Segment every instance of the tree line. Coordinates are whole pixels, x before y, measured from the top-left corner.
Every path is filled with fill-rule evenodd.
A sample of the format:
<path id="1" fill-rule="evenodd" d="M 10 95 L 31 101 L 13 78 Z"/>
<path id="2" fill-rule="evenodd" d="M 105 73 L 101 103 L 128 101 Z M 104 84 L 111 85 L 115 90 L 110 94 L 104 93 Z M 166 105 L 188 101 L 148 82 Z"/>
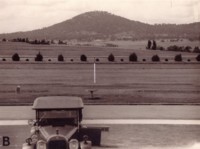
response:
<path id="1" fill-rule="evenodd" d="M 27 38 L 15 38 L 11 40 L 6 40 L 8 39 L 4 38 L 1 40 L 4 42 L 8 41 L 15 42 L 19 42 L 33 44 L 47 45 L 54 44 L 67 44 L 67 42 L 62 40 L 52 40 L 40 39 L 42 40 L 38 39 L 34 39 L 34 40 Z"/>
<path id="2" fill-rule="evenodd" d="M 146 49 L 151 50 L 165 50 L 170 51 L 183 52 L 187 52 L 200 53 L 200 48 L 197 46 L 193 47 L 195 48 L 193 50 L 191 46 L 178 46 L 176 45 L 170 46 L 165 49 L 164 47 L 160 46 L 158 46 L 155 40 L 151 41 L 152 40 L 148 40 L 147 44 Z"/>
<path id="3" fill-rule="evenodd" d="M 138 57 L 136 53 L 131 53 L 129 56 L 129 62 L 138 62 Z M 37 53 L 34 59 L 35 61 L 42 62 L 44 59 L 43 55 L 39 52 L 40 53 Z M 107 60 L 110 62 L 115 62 L 116 60 L 115 56 L 112 53 L 108 55 Z M 178 54 L 174 56 L 174 61 L 180 62 L 183 61 L 182 55 L 180 54 Z M 159 62 L 161 61 L 159 56 L 156 54 L 151 57 L 151 61 L 154 62 Z M 20 59 L 21 59 L 19 54 L 17 53 L 16 53 L 12 55 L 12 60 L 15 61 L 20 61 Z M 89 61 L 88 60 L 87 56 L 85 54 L 81 54 L 83 55 L 80 55 L 80 61 L 85 62 Z M 65 60 L 64 56 L 61 54 L 60 53 L 57 57 L 57 61 L 60 62 L 64 62 Z M 196 57 L 196 61 L 200 62 L 200 55 L 199 53 Z M 96 58 L 95 61 L 98 62 L 100 61 L 99 58 Z M 169 61 L 166 57 L 165 60 L 166 62 Z M 5 57 L 3 60 L 4 61 L 6 61 Z M 29 61 L 29 59 L 26 59 L 26 61 Z M 73 62 L 73 59 L 71 59 L 71 62 Z M 125 60 L 121 59 L 121 62 Z M 143 61 L 146 61 L 146 59 L 143 59 Z M 188 63 L 190 60 L 191 59 L 188 59 Z M 50 59 L 47 61 L 51 61 Z"/>

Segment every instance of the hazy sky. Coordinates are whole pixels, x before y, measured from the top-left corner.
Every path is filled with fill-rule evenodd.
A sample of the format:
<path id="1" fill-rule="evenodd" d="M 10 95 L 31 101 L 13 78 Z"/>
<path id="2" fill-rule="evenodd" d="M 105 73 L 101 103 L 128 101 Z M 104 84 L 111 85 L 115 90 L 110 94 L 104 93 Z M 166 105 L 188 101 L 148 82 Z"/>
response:
<path id="1" fill-rule="evenodd" d="M 129 19 L 143 22 L 151 24 L 160 23 L 174 23 L 179 24 L 183 23 L 200 22 L 200 0 L 0 0 L 0 33 L 4 33 L 20 31 L 24 31 L 42 28 L 64 21 L 84 12 L 92 11 L 96 10 L 107 11 L 114 14 L 125 17 Z"/>

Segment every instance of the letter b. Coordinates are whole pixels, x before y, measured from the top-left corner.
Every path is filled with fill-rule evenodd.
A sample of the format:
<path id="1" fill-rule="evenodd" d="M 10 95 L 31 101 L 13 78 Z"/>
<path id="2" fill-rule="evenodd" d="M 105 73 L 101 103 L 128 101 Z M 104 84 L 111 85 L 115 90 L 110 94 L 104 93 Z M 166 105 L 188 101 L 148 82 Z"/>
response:
<path id="1" fill-rule="evenodd" d="M 10 144 L 10 138 L 6 136 L 3 136 L 3 146 L 9 146 Z"/>

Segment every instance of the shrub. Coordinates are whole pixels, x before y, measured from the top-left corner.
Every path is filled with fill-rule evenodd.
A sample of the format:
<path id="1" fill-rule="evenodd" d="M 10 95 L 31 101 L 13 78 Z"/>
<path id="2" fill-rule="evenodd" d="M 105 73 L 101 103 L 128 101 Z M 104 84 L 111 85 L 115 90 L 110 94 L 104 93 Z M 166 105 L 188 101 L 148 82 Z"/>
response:
<path id="1" fill-rule="evenodd" d="M 174 60 L 177 61 L 182 61 L 182 56 L 183 55 L 179 54 L 177 55 L 176 55 Z"/>
<path id="2" fill-rule="evenodd" d="M 191 52 L 192 47 L 189 46 L 183 47 L 175 45 L 174 46 L 170 46 L 166 49 L 169 51 L 173 51 L 186 52 Z"/>
<path id="3" fill-rule="evenodd" d="M 135 53 L 131 53 L 133 54 L 130 54 L 129 59 L 129 61 L 134 62 L 138 61 L 137 55 Z"/>
<path id="4" fill-rule="evenodd" d="M 12 56 L 12 60 L 15 61 L 20 61 L 20 58 L 18 54 L 16 53 Z"/>
<path id="5" fill-rule="evenodd" d="M 108 57 L 108 61 L 113 62 L 115 61 L 115 58 L 113 54 L 111 53 Z"/>
<path id="6" fill-rule="evenodd" d="M 170 46 L 166 49 L 169 51 L 177 51 L 178 48 L 175 44 L 174 46 Z"/>
<path id="7" fill-rule="evenodd" d="M 184 47 L 180 47 L 176 45 L 172 46 L 170 46 L 166 49 L 169 51 L 179 51 L 180 52 L 184 50 Z"/>
<path id="8" fill-rule="evenodd" d="M 43 57 L 41 53 L 40 52 L 36 55 L 35 60 L 36 61 L 43 61 Z"/>
<path id="9" fill-rule="evenodd" d="M 162 38 L 161 42 L 165 42 L 164 38 L 163 40 Z"/>
<path id="10" fill-rule="evenodd" d="M 158 48 L 158 49 L 162 51 L 166 49 L 165 48 L 161 46 Z"/>
<path id="11" fill-rule="evenodd" d="M 84 54 L 80 56 L 80 60 L 85 62 L 86 60 L 87 62 L 87 58 Z"/>
<path id="12" fill-rule="evenodd" d="M 200 51 L 199 47 L 195 47 L 193 51 L 195 53 L 200 53 Z"/>
<path id="13" fill-rule="evenodd" d="M 106 47 L 118 47 L 118 45 L 110 43 L 108 43 L 107 42 Z"/>
<path id="14" fill-rule="evenodd" d="M 200 54 L 198 54 L 198 57 L 197 55 L 196 59 L 199 63 L 200 59 Z"/>
<path id="15" fill-rule="evenodd" d="M 190 50 L 193 48 L 189 46 L 186 46 L 183 50 L 183 52 L 192 52 Z"/>
<path id="16" fill-rule="evenodd" d="M 153 57 L 152 55 L 152 61 L 155 62 L 159 62 L 160 60 L 160 59 L 158 55 L 154 55 Z"/>
<path id="17" fill-rule="evenodd" d="M 64 58 L 62 54 L 58 55 L 58 61 L 64 61 Z"/>
<path id="18" fill-rule="evenodd" d="M 2 41 L 5 42 L 8 40 L 5 38 L 3 38 Z"/>

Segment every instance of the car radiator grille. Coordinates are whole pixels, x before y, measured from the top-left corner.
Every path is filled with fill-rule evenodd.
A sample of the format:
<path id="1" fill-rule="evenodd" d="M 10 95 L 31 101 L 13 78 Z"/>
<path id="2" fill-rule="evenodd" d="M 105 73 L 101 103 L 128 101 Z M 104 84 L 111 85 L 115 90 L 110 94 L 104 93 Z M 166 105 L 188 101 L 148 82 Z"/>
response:
<path id="1" fill-rule="evenodd" d="M 48 149 L 68 149 L 68 146 L 66 141 L 64 140 L 53 140 L 49 141 L 48 145 Z"/>

